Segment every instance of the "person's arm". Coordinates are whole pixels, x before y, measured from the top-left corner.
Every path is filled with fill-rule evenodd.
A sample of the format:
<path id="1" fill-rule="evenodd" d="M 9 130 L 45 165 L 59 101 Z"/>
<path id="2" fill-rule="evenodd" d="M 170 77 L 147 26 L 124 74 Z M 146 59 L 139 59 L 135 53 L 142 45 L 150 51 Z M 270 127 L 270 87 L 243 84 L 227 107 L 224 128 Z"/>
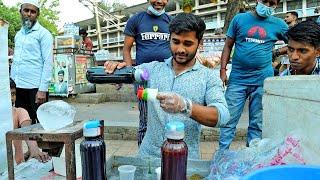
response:
<path id="1" fill-rule="evenodd" d="M 221 64 L 220 73 L 220 77 L 223 83 L 226 84 L 227 79 L 227 75 L 226 74 L 227 68 L 226 68 L 228 63 L 230 59 L 230 55 L 235 41 L 233 38 L 227 37 L 222 53 L 221 58 Z"/>
<path id="2" fill-rule="evenodd" d="M 28 147 L 30 154 L 29 159 L 34 158 L 42 162 L 46 162 L 50 159 L 51 159 L 49 155 L 47 153 L 43 152 L 41 152 L 38 146 L 36 141 L 26 141 L 26 143 Z M 19 110 L 15 112 L 18 113 L 18 126 L 22 128 L 23 127 L 29 126 L 31 125 L 31 121 L 30 117 L 28 113 L 25 109 L 19 108 Z"/>
<path id="3" fill-rule="evenodd" d="M 38 146 L 37 141 L 26 141 L 26 143 L 28 147 L 30 154 L 29 158 L 28 159 L 34 158 L 41 162 L 46 162 L 50 160 L 51 158 L 47 153 L 43 152 L 41 152 Z M 19 127 L 24 127 L 29 126 L 31 125 L 31 121 L 30 117 L 28 113 L 25 109 L 20 108 L 18 113 L 19 113 L 18 118 L 19 123 Z"/>
<path id="4" fill-rule="evenodd" d="M 288 47 L 286 46 L 279 48 L 272 51 L 272 54 L 273 58 L 279 57 L 281 55 L 287 54 Z"/>
<path id="5" fill-rule="evenodd" d="M 34 158 L 41 162 L 46 162 L 50 160 L 52 158 L 45 152 L 41 152 L 38 146 L 36 141 L 26 141 L 26 143 L 28 147 L 30 154 L 30 155 L 28 159 L 28 160 L 32 158 Z M 22 127 L 30 126 L 31 124 L 31 120 L 29 121 L 25 121 L 21 124 L 21 128 Z"/>
<path id="6" fill-rule="evenodd" d="M 131 55 L 131 50 L 133 46 L 133 44 L 135 40 L 135 38 L 131 36 L 125 35 L 124 43 L 123 52 L 123 60 L 126 64 L 128 66 L 132 66 L 133 62 Z"/>
<path id="7" fill-rule="evenodd" d="M 280 31 L 280 32 L 278 36 L 277 36 L 279 40 L 281 40 L 285 42 L 286 43 L 288 43 L 288 39 L 287 32 L 289 29 L 288 25 L 285 22 L 281 21 L 280 22 L 280 26 L 279 24 L 280 28 L 279 27 Z M 272 51 L 272 57 L 273 59 L 280 56 L 280 55 L 284 55 L 287 54 L 287 50 L 288 50 L 287 46 L 286 46 L 279 48 Z"/>
<path id="8" fill-rule="evenodd" d="M 216 107 L 210 107 L 204 106 L 197 104 L 193 104 L 192 107 L 191 114 L 191 118 L 198 122 L 199 123 L 203 125 L 211 127 L 215 127 L 218 121 L 219 117 L 219 113 Z"/>
<path id="9" fill-rule="evenodd" d="M 46 93 L 48 90 L 49 85 L 52 77 L 53 57 L 53 40 L 52 36 L 49 32 L 45 32 L 40 41 L 40 46 L 41 50 L 40 50 L 43 63 L 43 66 L 41 76 L 40 83 L 38 91 L 36 95 L 36 103 L 41 104 L 45 102 L 46 100 Z"/>

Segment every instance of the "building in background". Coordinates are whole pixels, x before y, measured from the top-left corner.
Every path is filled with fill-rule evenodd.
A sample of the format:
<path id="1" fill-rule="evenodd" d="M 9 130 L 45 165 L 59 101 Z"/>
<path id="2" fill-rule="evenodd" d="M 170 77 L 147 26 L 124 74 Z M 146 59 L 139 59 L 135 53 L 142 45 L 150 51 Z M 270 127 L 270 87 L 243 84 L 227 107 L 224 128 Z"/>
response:
<path id="1" fill-rule="evenodd" d="M 124 36 L 123 31 L 127 20 L 133 15 L 139 12 L 146 10 L 149 4 L 148 2 L 140 4 L 125 8 L 124 10 L 111 13 L 115 15 L 116 19 L 109 19 L 107 18 L 101 19 L 101 28 L 102 40 L 103 48 L 109 51 L 109 60 L 122 60 L 122 52 L 124 40 Z M 227 1 L 219 0 L 215 3 L 210 2 L 213 0 L 194 0 L 193 13 L 200 16 L 205 21 L 207 28 L 206 33 L 213 33 L 217 29 L 223 27 L 226 11 L 227 5 Z M 275 11 L 277 17 L 284 18 L 286 12 L 291 11 L 296 11 L 299 15 L 299 19 L 314 18 L 320 15 L 315 13 L 315 9 L 320 6 L 320 0 L 282 0 L 278 7 Z M 98 50 L 98 43 L 96 30 L 95 23 L 95 18 L 90 19 L 78 22 L 76 24 L 83 28 L 88 30 L 88 36 L 92 39 L 94 47 L 93 50 Z M 166 10 L 170 15 L 174 16 L 182 11 L 180 4 L 176 1 L 172 0 L 167 4 Z M 248 0 L 249 4 L 253 6 L 256 2 L 256 0 Z M 135 47 L 132 50 L 132 57 L 135 57 Z"/>

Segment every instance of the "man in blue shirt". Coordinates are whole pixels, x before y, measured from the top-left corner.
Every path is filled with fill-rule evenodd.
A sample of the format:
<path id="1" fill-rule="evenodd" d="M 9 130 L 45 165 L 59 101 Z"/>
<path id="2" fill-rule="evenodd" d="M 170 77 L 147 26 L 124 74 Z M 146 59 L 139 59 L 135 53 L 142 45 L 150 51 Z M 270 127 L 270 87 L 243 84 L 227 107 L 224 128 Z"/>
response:
<path id="1" fill-rule="evenodd" d="M 24 0 L 21 5 L 20 12 L 22 23 L 22 27 L 15 37 L 15 45 L 13 61 L 11 72 L 11 78 L 15 81 L 17 88 L 17 95 L 16 106 L 21 107 L 27 110 L 33 123 L 36 123 L 36 111 L 39 105 L 47 101 L 48 101 L 48 88 L 52 74 L 52 62 L 53 38 L 49 31 L 42 27 L 37 20 L 40 14 L 39 7 L 39 2 L 36 0 Z"/>
<path id="2" fill-rule="evenodd" d="M 288 55 L 290 63 L 290 67 L 281 74 L 282 76 L 293 75 L 320 75 L 320 58 L 319 60 L 320 54 L 320 26 L 316 22 L 308 20 L 310 21 L 305 21 L 300 23 L 293 27 L 288 31 L 288 40 L 289 38 L 288 47 Z"/>
<path id="3" fill-rule="evenodd" d="M 133 62 L 131 55 L 131 51 L 134 41 L 136 44 L 136 53 L 135 64 L 138 65 L 149 62 L 156 61 L 162 61 L 167 58 L 171 57 L 169 46 L 169 24 L 172 18 L 167 14 L 166 14 L 164 9 L 168 2 L 168 0 L 149 0 L 150 4 L 147 11 L 138 13 L 129 19 L 126 25 L 124 32 L 125 36 L 123 52 L 123 59 L 127 64 L 127 66 L 132 66 Z M 140 145 L 145 134 L 147 126 L 147 105 L 145 102 L 138 100 L 140 114 L 139 119 L 140 119 L 138 133 L 138 145 Z M 143 84 L 140 84 L 135 86 L 136 91 L 139 86 L 147 86 Z"/>
<path id="4" fill-rule="evenodd" d="M 57 94 L 67 94 L 68 92 L 68 86 L 66 81 L 64 81 L 64 78 L 65 72 L 62 68 L 62 70 L 58 71 L 58 80 L 54 85 L 54 92 Z"/>
<path id="5" fill-rule="evenodd" d="M 235 135 L 236 127 L 242 112 L 247 98 L 249 98 L 249 124 L 247 136 L 247 145 L 253 138 L 261 138 L 262 132 L 262 106 L 263 84 L 264 80 L 268 77 L 273 76 L 272 59 L 272 49 L 276 41 L 281 40 L 287 41 L 285 34 L 289 28 L 284 21 L 271 15 L 281 0 L 264 0 L 262 1 L 258 1 L 255 10 L 251 12 L 243 13 L 236 15 L 233 19 L 227 33 L 227 39 L 222 53 L 221 62 L 220 76 L 223 82 L 226 82 L 226 65 L 230 58 L 230 55 L 233 45 L 235 45 L 235 50 L 232 61 L 232 69 L 228 83 L 226 94 L 225 94 L 231 117 L 226 127 L 220 129 L 220 135 L 219 146 L 221 150 L 228 149 Z M 276 55 L 278 55 L 285 53 L 285 49 L 283 49 L 280 53 L 278 49 Z"/>
<path id="6" fill-rule="evenodd" d="M 176 16 L 172 21 L 169 28 L 171 34 L 170 45 L 172 56 L 163 62 L 156 61 L 139 65 L 137 68 L 147 69 L 150 73 L 148 84 L 150 88 L 157 89 L 159 92 L 155 101 L 148 101 L 148 128 L 139 150 L 138 155 L 143 157 L 150 156 L 160 158 L 160 150 L 165 138 L 165 124 L 171 120 L 181 120 L 185 125 L 185 141 L 188 146 L 188 157 L 192 159 L 199 159 L 199 151 L 201 124 L 212 127 L 219 127 L 224 125 L 229 119 L 229 113 L 225 99 L 221 80 L 215 74 L 212 70 L 204 66 L 197 61 L 195 57 L 198 47 L 202 39 L 205 28 L 205 23 L 201 18 L 193 14 L 181 13 Z M 115 62 L 105 62 L 106 73 L 112 73 L 116 67 L 119 68 L 126 66 L 125 62 L 121 63 Z"/>

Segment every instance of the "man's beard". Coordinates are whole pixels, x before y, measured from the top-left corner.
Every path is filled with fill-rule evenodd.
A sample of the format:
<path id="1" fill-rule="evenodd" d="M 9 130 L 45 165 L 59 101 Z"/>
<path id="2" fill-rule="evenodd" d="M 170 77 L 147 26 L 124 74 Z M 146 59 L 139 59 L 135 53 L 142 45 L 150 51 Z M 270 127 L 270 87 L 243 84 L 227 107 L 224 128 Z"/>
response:
<path id="1" fill-rule="evenodd" d="M 196 54 L 196 52 L 189 53 L 187 54 L 181 54 L 182 56 L 186 56 L 186 57 L 185 61 L 177 61 L 176 55 L 177 57 L 179 54 L 180 53 L 175 53 L 171 51 L 174 61 L 178 64 L 183 65 L 187 64 L 195 58 Z"/>
<path id="2" fill-rule="evenodd" d="M 29 30 L 33 27 L 34 23 L 34 22 L 27 18 L 22 18 L 22 23 L 23 27 L 27 30 Z"/>

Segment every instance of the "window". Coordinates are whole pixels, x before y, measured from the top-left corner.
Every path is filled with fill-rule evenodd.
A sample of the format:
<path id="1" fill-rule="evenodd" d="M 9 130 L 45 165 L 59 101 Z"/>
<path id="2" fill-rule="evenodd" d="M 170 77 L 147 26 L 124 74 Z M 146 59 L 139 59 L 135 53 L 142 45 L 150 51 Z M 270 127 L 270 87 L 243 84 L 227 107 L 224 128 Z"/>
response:
<path id="1" fill-rule="evenodd" d="M 275 10 L 275 13 L 283 12 L 283 4 L 281 1 Z"/>
<path id="2" fill-rule="evenodd" d="M 295 10 L 302 9 L 302 1 L 288 1 L 287 4 L 287 10 L 290 11 Z"/>
<path id="3" fill-rule="evenodd" d="M 318 0 L 307 0 L 307 8 L 314 7 L 316 7 L 320 6 L 320 1 Z"/>
<path id="4" fill-rule="evenodd" d="M 211 2 L 211 0 L 199 0 L 199 5 L 201 5 L 210 4 Z"/>
<path id="5" fill-rule="evenodd" d="M 208 16 L 204 16 L 200 18 L 203 19 L 205 23 L 214 21 L 215 20 L 216 21 L 217 20 L 217 16 L 215 15 L 212 15 Z"/>
<path id="6" fill-rule="evenodd" d="M 221 14 L 221 19 L 222 21 L 225 20 L 226 13 L 224 12 L 219 13 Z"/>

